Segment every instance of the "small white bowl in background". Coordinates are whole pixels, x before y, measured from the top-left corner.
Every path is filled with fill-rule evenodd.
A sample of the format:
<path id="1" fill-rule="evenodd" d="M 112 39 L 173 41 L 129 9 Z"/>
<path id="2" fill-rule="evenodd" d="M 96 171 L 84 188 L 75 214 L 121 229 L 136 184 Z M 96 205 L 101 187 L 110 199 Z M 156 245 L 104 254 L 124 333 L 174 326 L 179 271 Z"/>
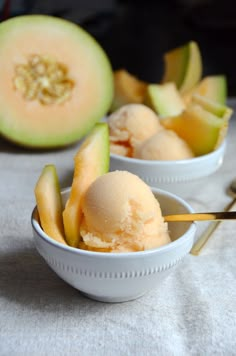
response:
<path id="1" fill-rule="evenodd" d="M 56 273 L 60 277 L 66 282 L 90 298 L 100 301 L 107 302 L 122 302 L 135 299 L 143 295 L 150 290 L 154 288 L 161 288 L 162 281 L 189 252 L 193 244 L 196 230 L 196 224 L 188 222 L 172 222 L 168 224 L 169 229 L 172 242 L 160 248 L 138 252 L 124 253 L 110 253 L 86 251 L 63 245 L 57 242 L 44 233 L 40 225 L 38 216 L 37 207 L 35 207 L 32 214 L 31 220 L 36 247 L 41 256 L 45 259 L 48 264 Z M 191 206 L 182 199 L 175 195 L 164 191 L 153 188 L 153 192 L 160 203 L 163 215 L 179 213 L 184 213 L 193 212 Z M 67 200 L 69 193 L 69 189 L 62 191 L 63 204 Z"/>
<path id="2" fill-rule="evenodd" d="M 110 153 L 110 171 L 121 170 L 126 170 L 137 175 L 150 186 L 156 188 L 163 189 L 176 194 L 180 194 L 186 190 L 186 183 L 190 183 L 195 182 L 201 178 L 207 177 L 217 171 L 222 164 L 226 147 L 226 141 L 224 141 L 220 147 L 211 153 L 190 159 L 170 161 L 152 160 L 144 160 L 120 156 L 115 154 Z"/>

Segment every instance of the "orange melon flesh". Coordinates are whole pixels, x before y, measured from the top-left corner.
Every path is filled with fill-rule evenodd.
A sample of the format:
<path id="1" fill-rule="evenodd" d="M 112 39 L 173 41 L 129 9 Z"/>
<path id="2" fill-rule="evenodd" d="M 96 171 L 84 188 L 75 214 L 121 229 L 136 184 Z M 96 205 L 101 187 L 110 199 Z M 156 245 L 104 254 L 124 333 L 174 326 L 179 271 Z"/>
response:
<path id="1" fill-rule="evenodd" d="M 173 82 L 175 82 L 177 87 L 180 88 L 184 78 L 189 59 L 189 50 L 187 45 L 173 49 L 169 51 L 164 54 L 164 75 L 162 81 L 162 83 Z"/>
<path id="2" fill-rule="evenodd" d="M 192 104 L 180 115 L 167 118 L 163 119 L 162 122 L 163 126 L 167 129 L 170 129 L 174 131 L 183 139 L 187 142 L 196 156 L 200 156 L 211 152 L 220 144 L 219 137 L 223 139 L 221 131 L 226 133 L 228 124 L 228 116 L 227 119 L 217 116 L 210 112 L 209 112 L 199 105 L 197 104 Z"/>
<path id="3" fill-rule="evenodd" d="M 109 148 L 109 138 L 108 125 L 105 123 L 97 123 L 81 145 L 74 159 L 74 173 L 70 195 L 63 212 L 63 219 L 67 243 L 71 246 L 78 247 L 80 239 L 81 206 L 81 202 L 86 191 L 89 186 L 95 179 L 109 170 L 109 157 L 110 153 Z"/>
<path id="4" fill-rule="evenodd" d="M 75 142 L 86 134 L 108 111 L 113 97 L 113 75 L 109 60 L 99 44 L 86 32 L 78 26 L 68 21 L 50 16 L 36 15 L 29 15 L 12 18 L 0 24 L 0 78 L 0 133 L 19 144 L 36 147 L 54 147 L 66 145 Z M 65 65 L 68 69 L 68 75 L 74 81 L 75 85 L 70 99 L 61 104 L 43 105 L 36 100 L 30 101 L 25 100 L 20 93 L 13 89 L 13 81 L 15 66 L 24 63 L 31 54 L 49 55 Z"/>
<path id="5" fill-rule="evenodd" d="M 44 232 L 52 238 L 61 243 L 66 244 L 64 236 L 64 232 L 62 216 L 62 203 L 61 199 L 60 188 L 57 174 L 56 169 L 54 165 L 46 165 L 43 170 L 37 182 L 34 190 L 35 194 L 36 202 L 41 225 Z"/>
<path id="6" fill-rule="evenodd" d="M 116 110 L 122 106 L 131 103 L 142 103 L 145 95 L 147 84 L 141 80 L 124 69 L 114 71 L 114 96 L 112 104 L 110 110 L 112 112 Z"/>

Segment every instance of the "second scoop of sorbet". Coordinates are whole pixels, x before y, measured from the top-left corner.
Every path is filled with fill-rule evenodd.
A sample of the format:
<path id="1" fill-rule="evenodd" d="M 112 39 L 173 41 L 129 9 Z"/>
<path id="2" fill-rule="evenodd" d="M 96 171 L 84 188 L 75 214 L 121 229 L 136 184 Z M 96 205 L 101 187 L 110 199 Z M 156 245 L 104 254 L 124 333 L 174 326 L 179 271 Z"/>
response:
<path id="1" fill-rule="evenodd" d="M 82 204 L 82 209 L 83 215 L 81 227 L 82 247 L 90 250 L 110 252 L 127 252 L 140 251 L 155 248 L 161 246 L 170 242 L 167 226 L 163 218 L 159 203 L 154 196 L 151 190 L 140 178 L 133 174 L 125 171 L 114 171 L 106 174 L 100 177 L 93 182 L 86 192 Z"/>
<path id="2" fill-rule="evenodd" d="M 191 149 L 185 141 L 181 138 L 172 130 L 163 129 L 138 146 L 134 153 L 134 157 L 136 158 L 148 160 L 178 160 L 189 159 L 195 157 Z"/>
<path id="3" fill-rule="evenodd" d="M 159 121 L 159 119 L 155 112 L 148 107 L 142 104 L 127 104 L 122 107 L 113 113 L 108 117 L 108 122 L 110 134 L 111 148 L 112 153 L 122 152 L 124 151 L 119 150 L 119 146 L 125 147 L 129 150 L 127 155 L 132 154 L 132 150 L 139 144 L 153 135 L 163 128 Z"/>

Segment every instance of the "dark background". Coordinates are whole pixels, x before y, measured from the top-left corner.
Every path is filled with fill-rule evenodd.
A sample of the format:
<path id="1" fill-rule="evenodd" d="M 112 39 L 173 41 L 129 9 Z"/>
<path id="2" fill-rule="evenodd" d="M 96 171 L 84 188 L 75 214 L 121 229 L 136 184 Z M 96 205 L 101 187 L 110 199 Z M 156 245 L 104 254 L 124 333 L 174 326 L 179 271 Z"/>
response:
<path id="1" fill-rule="evenodd" d="M 48 14 L 68 19 L 79 24 L 98 40 L 107 53 L 111 61 L 113 69 L 124 68 L 141 79 L 151 82 L 157 82 L 162 78 L 163 70 L 163 54 L 170 49 L 183 45 L 190 40 L 194 40 L 198 42 L 203 58 L 204 75 L 211 74 L 225 74 L 228 81 L 228 96 L 236 96 L 236 19 L 235 0 L 151 0 L 137 1 L 108 0 L 64 1 L 60 0 L 54 1 L 16 0 L 14 1 L 0 1 L 1 9 L 1 19 L 23 14 L 38 13 Z"/>

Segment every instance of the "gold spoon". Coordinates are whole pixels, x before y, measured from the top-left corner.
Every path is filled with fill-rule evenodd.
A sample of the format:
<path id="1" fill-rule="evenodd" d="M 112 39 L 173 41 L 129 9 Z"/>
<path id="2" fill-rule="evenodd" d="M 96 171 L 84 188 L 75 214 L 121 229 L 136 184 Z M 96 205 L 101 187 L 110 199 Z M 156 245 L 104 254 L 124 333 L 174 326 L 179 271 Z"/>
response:
<path id="1" fill-rule="evenodd" d="M 180 221 L 184 222 L 185 221 L 213 221 L 232 220 L 236 220 L 236 211 L 225 211 L 221 212 L 217 212 L 199 213 L 194 213 L 180 214 L 170 215 L 164 216 L 164 220 L 167 222 Z"/>
<path id="2" fill-rule="evenodd" d="M 220 220 L 216 220 L 211 223 L 206 230 L 193 246 L 190 252 L 191 254 L 195 255 L 199 255 L 202 249 L 209 239 L 212 234 L 220 223 L 221 219 Z M 225 208 L 223 214 L 233 213 L 235 212 L 229 212 L 236 202 L 236 179 L 234 179 L 230 185 L 228 189 L 228 193 L 233 197 L 233 199 Z"/>

